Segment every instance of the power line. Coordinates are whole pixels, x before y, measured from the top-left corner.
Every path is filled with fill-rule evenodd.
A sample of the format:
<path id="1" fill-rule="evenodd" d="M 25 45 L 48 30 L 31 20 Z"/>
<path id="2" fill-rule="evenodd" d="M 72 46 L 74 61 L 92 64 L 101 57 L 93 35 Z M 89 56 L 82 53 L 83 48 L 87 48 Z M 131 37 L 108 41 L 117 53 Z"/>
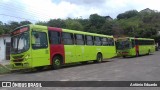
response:
<path id="1" fill-rule="evenodd" d="M 32 12 L 34 11 L 27 12 L 20 10 L 16 10 L 14 8 L 10 8 L 6 7 L 8 8 L 1 7 L 1 6 L 0 4 L 1 9 L 7 10 L 10 11 L 14 10 L 16 11 L 14 12 L 18 12 L 18 14 L 23 13 L 26 15 L 26 14 L 31 15 L 37 15 L 42 18 L 41 19 L 45 18 L 43 19 L 47 18 L 50 18 L 50 16 L 44 13 L 43 14 L 38 12 Z"/>
<path id="2" fill-rule="evenodd" d="M 32 21 L 36 21 L 38 20 L 29 19 L 18 17 L 5 14 L 0 14 L 1 16 L 5 16 L 15 18 L 25 20 Z"/>

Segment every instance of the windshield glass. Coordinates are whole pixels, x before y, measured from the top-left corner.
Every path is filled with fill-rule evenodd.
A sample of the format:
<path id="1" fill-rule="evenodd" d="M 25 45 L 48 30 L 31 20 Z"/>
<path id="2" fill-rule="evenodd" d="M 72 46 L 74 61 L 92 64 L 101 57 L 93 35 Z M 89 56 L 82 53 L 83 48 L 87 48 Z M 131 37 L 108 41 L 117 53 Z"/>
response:
<path id="1" fill-rule="evenodd" d="M 29 32 L 27 31 L 28 32 L 24 32 L 15 36 L 11 37 L 11 52 L 12 54 L 21 53 L 27 51 L 29 48 Z"/>
<path id="2" fill-rule="evenodd" d="M 130 41 L 126 40 L 126 41 L 119 40 L 121 41 L 117 41 L 116 43 L 116 47 L 118 50 L 129 49 L 130 47 Z"/>

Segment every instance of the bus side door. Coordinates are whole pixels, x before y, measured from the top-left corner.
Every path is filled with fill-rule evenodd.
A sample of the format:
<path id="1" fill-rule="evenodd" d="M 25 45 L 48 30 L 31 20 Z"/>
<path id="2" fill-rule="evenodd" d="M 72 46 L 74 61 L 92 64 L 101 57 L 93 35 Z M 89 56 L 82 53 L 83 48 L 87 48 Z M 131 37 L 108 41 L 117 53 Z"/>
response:
<path id="1" fill-rule="evenodd" d="M 31 37 L 31 41 L 32 55 L 32 66 L 36 67 L 37 66 L 42 66 L 49 65 L 50 63 L 50 56 L 49 49 L 48 36 L 48 32 L 47 34 L 48 30 L 46 29 L 36 29 L 32 31 Z"/>

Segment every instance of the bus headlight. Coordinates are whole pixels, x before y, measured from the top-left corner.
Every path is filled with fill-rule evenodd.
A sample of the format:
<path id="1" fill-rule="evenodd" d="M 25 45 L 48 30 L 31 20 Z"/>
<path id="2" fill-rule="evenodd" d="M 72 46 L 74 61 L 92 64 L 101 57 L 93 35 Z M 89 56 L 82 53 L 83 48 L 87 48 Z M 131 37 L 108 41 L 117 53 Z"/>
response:
<path id="1" fill-rule="evenodd" d="M 25 57 L 25 59 L 31 58 L 30 57 L 30 55 L 28 53 Z"/>

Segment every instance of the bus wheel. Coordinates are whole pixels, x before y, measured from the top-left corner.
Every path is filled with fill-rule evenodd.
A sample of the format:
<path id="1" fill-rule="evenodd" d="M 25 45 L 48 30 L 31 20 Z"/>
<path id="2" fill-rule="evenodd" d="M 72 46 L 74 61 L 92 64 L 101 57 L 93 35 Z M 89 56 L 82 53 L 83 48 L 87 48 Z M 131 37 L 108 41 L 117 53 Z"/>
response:
<path id="1" fill-rule="evenodd" d="M 99 52 L 97 55 L 97 59 L 93 62 L 99 63 L 102 62 L 102 58 L 103 59 L 101 54 Z"/>
<path id="2" fill-rule="evenodd" d="M 59 69 L 61 67 L 62 61 L 61 63 L 61 58 L 58 56 L 57 56 L 53 58 L 53 68 L 55 69 Z"/>
<path id="3" fill-rule="evenodd" d="M 123 56 L 123 58 L 126 58 L 126 56 Z"/>

